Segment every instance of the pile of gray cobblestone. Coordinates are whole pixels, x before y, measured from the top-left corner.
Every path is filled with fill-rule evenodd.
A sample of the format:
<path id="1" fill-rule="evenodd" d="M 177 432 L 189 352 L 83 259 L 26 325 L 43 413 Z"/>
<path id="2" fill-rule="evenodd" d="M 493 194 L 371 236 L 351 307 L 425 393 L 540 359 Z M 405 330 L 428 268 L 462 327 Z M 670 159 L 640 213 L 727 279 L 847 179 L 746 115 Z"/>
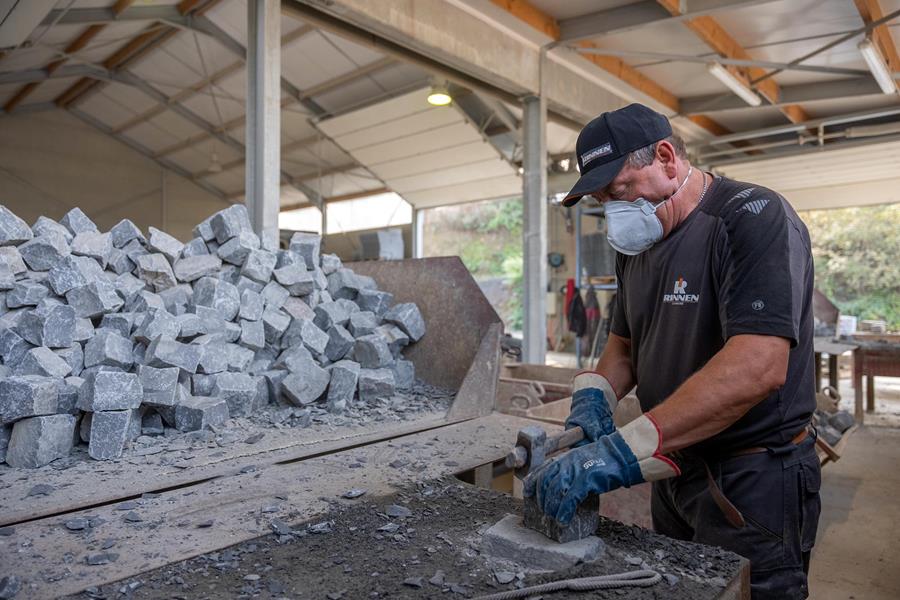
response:
<path id="1" fill-rule="evenodd" d="M 128 219 L 104 233 L 79 209 L 72 209 L 58 222 L 42 216 L 31 226 L 0 204 L 0 460 L 14 467 L 40 467 L 68 454 L 81 441 L 93 459 L 116 459 L 136 437 L 216 428 L 231 418 L 309 409 L 328 414 L 357 414 L 369 406 L 382 406 L 400 392 L 417 387 L 413 363 L 403 358 L 402 350 L 425 335 L 425 323 L 415 303 L 394 303 L 392 294 L 377 289 L 375 280 L 344 268 L 338 256 L 320 253 L 321 239 L 316 234 L 294 233 L 287 250 L 264 246 L 253 231 L 244 205 L 234 205 L 215 214 L 194 228 L 194 238 L 186 244 L 151 226 L 147 236 Z"/>

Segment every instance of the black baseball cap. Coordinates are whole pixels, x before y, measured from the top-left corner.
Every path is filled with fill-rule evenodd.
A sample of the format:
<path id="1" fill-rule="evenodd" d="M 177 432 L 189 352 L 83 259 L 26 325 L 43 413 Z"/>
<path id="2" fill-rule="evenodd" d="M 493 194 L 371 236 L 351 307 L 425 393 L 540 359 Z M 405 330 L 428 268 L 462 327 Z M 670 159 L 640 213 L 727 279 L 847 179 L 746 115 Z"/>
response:
<path id="1" fill-rule="evenodd" d="M 577 203 L 581 197 L 598 191 L 607 186 L 616 176 L 623 166 L 629 153 L 671 136 L 672 129 L 667 117 L 641 104 L 634 103 L 620 109 L 604 113 L 587 124 L 580 133 L 576 145 L 576 159 L 581 176 L 575 185 L 562 202 L 564 206 L 571 206 Z"/>

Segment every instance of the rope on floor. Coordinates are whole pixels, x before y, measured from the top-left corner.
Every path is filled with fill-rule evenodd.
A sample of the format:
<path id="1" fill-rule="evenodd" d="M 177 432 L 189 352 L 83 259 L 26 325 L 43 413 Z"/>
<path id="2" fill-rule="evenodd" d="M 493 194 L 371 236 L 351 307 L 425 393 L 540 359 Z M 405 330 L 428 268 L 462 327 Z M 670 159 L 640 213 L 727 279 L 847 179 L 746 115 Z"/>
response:
<path id="1" fill-rule="evenodd" d="M 513 600 L 538 594 L 565 590 L 574 591 L 587 591 L 627 587 L 647 587 L 655 585 L 661 581 L 661 575 L 655 571 L 649 570 L 637 570 L 621 573 L 562 580 L 479 597 L 474 600 Z"/>

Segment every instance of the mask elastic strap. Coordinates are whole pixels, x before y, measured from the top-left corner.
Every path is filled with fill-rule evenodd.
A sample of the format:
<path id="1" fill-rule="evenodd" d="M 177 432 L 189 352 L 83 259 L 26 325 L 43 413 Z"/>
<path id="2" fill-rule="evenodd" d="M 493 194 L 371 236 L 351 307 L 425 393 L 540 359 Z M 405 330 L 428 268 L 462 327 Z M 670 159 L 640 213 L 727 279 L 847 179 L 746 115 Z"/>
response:
<path id="1" fill-rule="evenodd" d="M 664 200 L 655 205 L 649 203 L 649 213 L 646 208 L 642 207 L 643 212 L 648 215 L 655 213 L 658 208 L 673 198 L 684 188 L 692 174 L 693 167 L 692 165 L 689 169 L 688 173 L 683 181 L 674 193 Z"/>

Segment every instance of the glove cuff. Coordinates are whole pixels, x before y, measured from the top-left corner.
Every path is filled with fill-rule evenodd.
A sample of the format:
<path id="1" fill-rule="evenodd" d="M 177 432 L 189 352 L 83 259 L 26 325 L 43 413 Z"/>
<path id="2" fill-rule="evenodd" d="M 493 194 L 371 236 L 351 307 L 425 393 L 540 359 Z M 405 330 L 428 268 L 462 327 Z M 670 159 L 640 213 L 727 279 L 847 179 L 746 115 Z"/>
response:
<path id="1" fill-rule="evenodd" d="M 618 399 L 615 392 L 607 379 L 598 373 L 591 371 L 582 371 L 573 377 L 573 396 L 581 390 L 589 388 L 595 388 L 602 391 L 609 407 L 611 415 L 615 410 L 617 405 Z"/>
<path id="2" fill-rule="evenodd" d="M 619 429 L 620 434 L 637 459 L 644 481 L 653 481 L 680 475 L 681 471 L 675 462 L 659 452 L 662 442 L 662 434 L 657 424 L 650 415 L 644 414 Z"/>

